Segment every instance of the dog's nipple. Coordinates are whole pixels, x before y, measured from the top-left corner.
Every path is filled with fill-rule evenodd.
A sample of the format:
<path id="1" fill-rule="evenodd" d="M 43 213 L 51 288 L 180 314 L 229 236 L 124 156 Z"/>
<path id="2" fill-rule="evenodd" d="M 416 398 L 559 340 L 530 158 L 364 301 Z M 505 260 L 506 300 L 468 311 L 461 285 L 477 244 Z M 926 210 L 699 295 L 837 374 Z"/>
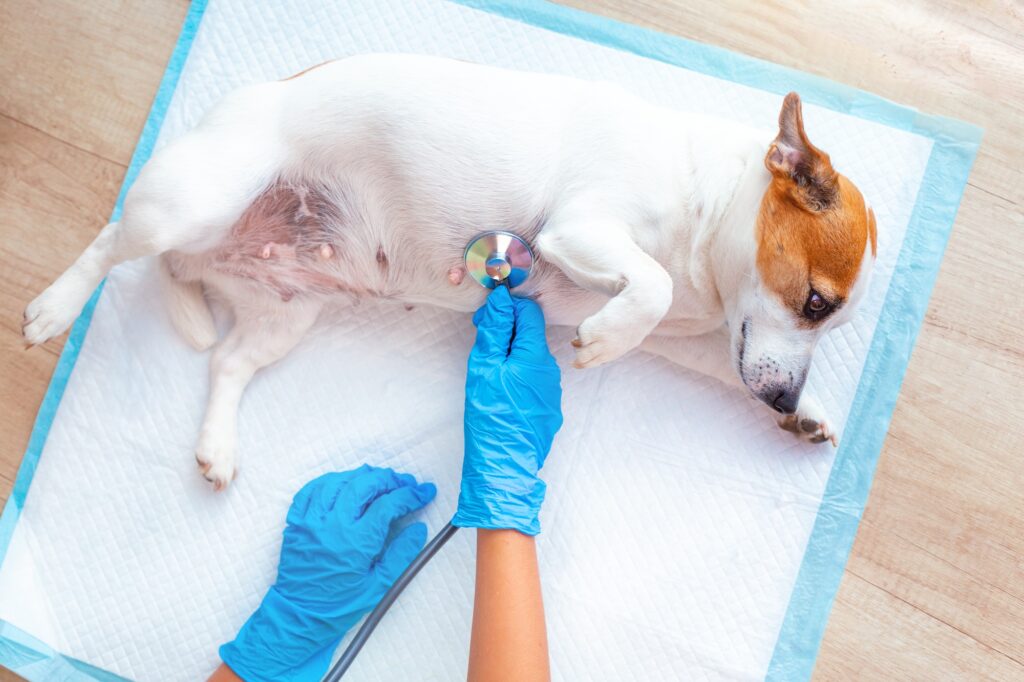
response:
<path id="1" fill-rule="evenodd" d="M 260 258 L 265 260 L 270 258 L 273 252 L 273 241 L 264 245 L 260 253 Z"/>
<path id="2" fill-rule="evenodd" d="M 456 266 L 449 269 L 447 276 L 448 281 L 453 285 L 459 285 L 463 280 L 466 273 L 465 268 L 460 266 Z"/>
<path id="3" fill-rule="evenodd" d="M 319 249 L 319 254 L 322 260 L 327 260 L 333 257 L 334 253 L 334 248 L 329 244 L 322 244 Z"/>

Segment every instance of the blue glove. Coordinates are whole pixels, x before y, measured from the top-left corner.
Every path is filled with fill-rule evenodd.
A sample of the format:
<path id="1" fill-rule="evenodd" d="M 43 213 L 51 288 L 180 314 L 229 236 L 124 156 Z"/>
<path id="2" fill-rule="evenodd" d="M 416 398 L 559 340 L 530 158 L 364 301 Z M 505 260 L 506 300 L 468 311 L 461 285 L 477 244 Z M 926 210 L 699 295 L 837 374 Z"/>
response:
<path id="1" fill-rule="evenodd" d="M 457 526 L 496 529 L 514 529 L 529 535 L 540 533 L 539 512 L 547 488 L 538 475 L 562 422 L 560 371 L 547 346 L 543 313 L 535 302 L 524 298 L 513 298 L 505 286 L 497 286 L 472 319 L 477 326 L 477 339 L 469 357 L 464 420 L 465 451 L 458 509 L 452 523 Z"/>
<path id="2" fill-rule="evenodd" d="M 294 498 L 287 517 L 276 582 L 270 587 L 257 611 L 245 623 L 234 640 L 220 647 L 221 660 L 246 681 L 320 680 L 325 675 L 333 653 L 344 633 L 372 608 L 425 544 L 427 529 L 424 523 L 412 523 L 387 542 L 392 522 L 430 503 L 437 491 L 432 483 L 418 484 L 412 476 L 364 465 L 353 471 L 326 474 L 305 485 Z"/>

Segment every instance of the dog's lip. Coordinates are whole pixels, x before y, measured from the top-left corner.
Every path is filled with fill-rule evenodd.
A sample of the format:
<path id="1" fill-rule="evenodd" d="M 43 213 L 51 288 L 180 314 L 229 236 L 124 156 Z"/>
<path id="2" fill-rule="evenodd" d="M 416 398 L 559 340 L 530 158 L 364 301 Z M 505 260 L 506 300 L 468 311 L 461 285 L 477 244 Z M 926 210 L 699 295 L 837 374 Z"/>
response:
<path id="1" fill-rule="evenodd" d="M 742 381 L 746 384 L 743 368 L 743 364 L 745 353 L 745 347 L 747 338 L 749 318 L 744 318 L 741 327 L 741 334 L 737 356 L 737 369 Z"/>

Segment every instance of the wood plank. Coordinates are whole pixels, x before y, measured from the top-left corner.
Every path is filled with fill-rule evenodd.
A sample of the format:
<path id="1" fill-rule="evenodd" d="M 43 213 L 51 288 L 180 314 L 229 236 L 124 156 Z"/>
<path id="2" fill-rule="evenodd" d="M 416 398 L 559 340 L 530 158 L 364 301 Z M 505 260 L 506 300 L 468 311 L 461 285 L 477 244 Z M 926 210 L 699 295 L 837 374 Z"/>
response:
<path id="1" fill-rule="evenodd" d="M 86 3 L 75 0 L 48 0 L 44 2 L 0 2 L 0 84 L 0 112 L 80 148 L 121 164 L 128 163 L 188 7 L 186 0 L 135 2 L 131 0 L 106 0 Z"/>
<path id="2" fill-rule="evenodd" d="M 966 190 L 955 228 L 951 236 L 926 316 L 926 334 L 941 333 L 966 335 L 983 346 L 985 350 L 1002 356 L 1010 363 L 1015 357 L 1018 365 L 1024 356 L 1024 346 L 1021 342 L 1024 321 L 1019 313 L 1024 305 L 1017 290 L 1024 258 L 1024 206 L 991 194 L 980 188 L 969 185 Z"/>
<path id="3" fill-rule="evenodd" d="M 906 601 L 887 592 L 851 573 L 846 573 L 831 619 L 830 636 L 824 642 L 815 672 L 815 679 L 824 681 L 875 680 L 1015 680 L 1024 677 L 1024 667 L 1012 659 L 927 614 Z"/>
<path id="4" fill-rule="evenodd" d="M 935 554 L 930 548 L 917 545 L 901 536 L 901 528 L 864 520 L 858 532 L 857 547 L 847 567 L 848 572 L 870 583 L 967 636 L 984 631 L 986 646 L 1024 667 L 1024 594 L 1019 580 L 1012 592 L 993 585 L 983 577 L 977 577 Z"/>
<path id="5" fill-rule="evenodd" d="M 79 149 L 0 114 L 0 224 L 8 226 L 0 245 L 0 378 L 0 464 L 0 494 L 6 499 L 27 443 L 33 421 L 66 336 L 53 339 L 37 349 L 25 350 L 20 331 L 24 307 L 65 269 L 106 223 L 126 168 Z"/>

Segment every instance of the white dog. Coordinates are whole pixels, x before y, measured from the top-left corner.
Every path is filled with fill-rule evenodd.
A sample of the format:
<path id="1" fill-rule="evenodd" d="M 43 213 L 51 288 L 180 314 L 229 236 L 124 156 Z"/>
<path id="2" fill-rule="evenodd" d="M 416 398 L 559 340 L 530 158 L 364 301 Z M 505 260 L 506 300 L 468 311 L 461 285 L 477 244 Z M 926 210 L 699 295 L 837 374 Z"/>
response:
<path id="1" fill-rule="evenodd" d="M 533 275 L 516 293 L 540 300 L 550 324 L 578 325 L 575 366 L 592 368 L 639 346 L 748 391 L 783 415 L 779 425 L 815 443 L 835 438 L 818 406 L 801 392 L 816 342 L 827 330 L 847 319 L 864 291 L 875 252 L 875 219 L 860 193 L 805 136 L 799 98 L 791 93 L 783 103 L 777 134 L 653 106 L 612 85 L 419 56 L 367 55 L 326 63 L 284 81 L 244 87 L 222 99 L 197 128 L 153 155 L 128 193 L 121 221 L 107 225 L 73 265 L 26 309 L 24 335 L 34 345 L 65 331 L 111 266 L 129 259 L 161 253 L 172 319 L 183 336 L 199 350 L 218 343 L 203 287 L 217 291 L 234 309 L 235 325 L 212 353 L 210 399 L 195 454 L 204 475 L 221 490 L 235 473 L 236 413 L 243 390 L 256 371 L 286 355 L 311 327 L 328 298 L 341 294 L 377 296 L 471 312 L 487 292 L 465 276 L 461 255 L 468 240 L 483 230 L 506 229 L 526 238 L 539 256 Z"/>

